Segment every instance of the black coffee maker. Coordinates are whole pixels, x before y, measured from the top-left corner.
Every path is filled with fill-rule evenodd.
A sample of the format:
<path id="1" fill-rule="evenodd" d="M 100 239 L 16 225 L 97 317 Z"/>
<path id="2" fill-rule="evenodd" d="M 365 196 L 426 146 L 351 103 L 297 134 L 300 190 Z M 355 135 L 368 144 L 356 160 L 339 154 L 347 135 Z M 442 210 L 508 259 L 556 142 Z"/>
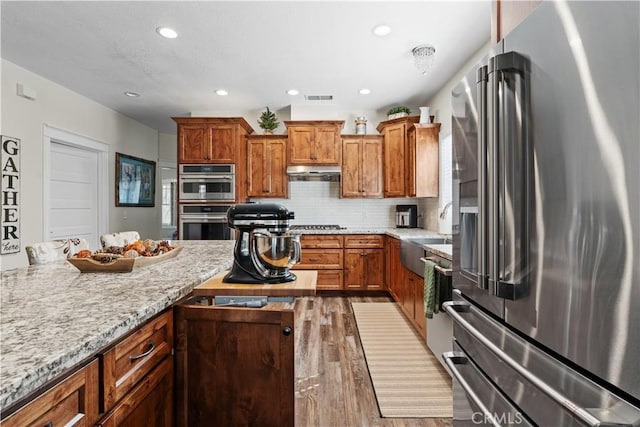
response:
<path id="1" fill-rule="evenodd" d="M 223 282 L 230 283 L 259 284 L 270 284 L 290 282 L 296 280 L 296 276 L 290 271 L 290 267 L 299 262 L 301 254 L 300 235 L 289 233 L 289 221 L 294 219 L 294 213 L 287 210 L 284 206 L 271 203 L 259 204 L 239 204 L 232 207 L 227 211 L 228 226 L 239 231 L 234 251 L 234 262 L 231 271 L 223 278 Z"/>
<path id="2" fill-rule="evenodd" d="M 396 228 L 417 228 L 417 205 L 396 205 L 396 211 L 395 215 L 396 221 Z"/>

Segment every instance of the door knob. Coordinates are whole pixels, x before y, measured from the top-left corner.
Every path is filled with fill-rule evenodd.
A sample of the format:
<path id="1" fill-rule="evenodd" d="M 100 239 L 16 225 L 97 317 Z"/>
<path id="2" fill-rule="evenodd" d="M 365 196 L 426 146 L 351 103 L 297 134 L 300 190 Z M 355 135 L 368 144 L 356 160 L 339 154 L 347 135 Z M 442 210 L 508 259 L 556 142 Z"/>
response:
<path id="1" fill-rule="evenodd" d="M 282 332 L 284 336 L 288 336 L 291 335 L 292 331 L 292 328 L 287 326 L 288 327 L 283 328 Z"/>

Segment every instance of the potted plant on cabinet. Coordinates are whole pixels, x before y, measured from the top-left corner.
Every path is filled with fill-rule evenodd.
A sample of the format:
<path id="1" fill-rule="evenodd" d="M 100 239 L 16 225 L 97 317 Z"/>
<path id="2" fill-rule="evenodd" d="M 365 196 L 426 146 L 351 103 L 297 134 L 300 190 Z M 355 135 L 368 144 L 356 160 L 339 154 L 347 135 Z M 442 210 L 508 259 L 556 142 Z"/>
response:
<path id="1" fill-rule="evenodd" d="M 267 110 L 262 112 L 258 121 L 259 126 L 264 130 L 264 135 L 271 135 L 275 129 L 280 125 L 275 114 L 269 110 L 269 106 L 265 109 Z"/>
<path id="2" fill-rule="evenodd" d="M 408 116 L 411 112 L 409 108 L 404 106 L 396 106 L 398 107 L 393 107 L 389 110 L 387 114 L 389 120 L 397 118 L 404 117 Z"/>

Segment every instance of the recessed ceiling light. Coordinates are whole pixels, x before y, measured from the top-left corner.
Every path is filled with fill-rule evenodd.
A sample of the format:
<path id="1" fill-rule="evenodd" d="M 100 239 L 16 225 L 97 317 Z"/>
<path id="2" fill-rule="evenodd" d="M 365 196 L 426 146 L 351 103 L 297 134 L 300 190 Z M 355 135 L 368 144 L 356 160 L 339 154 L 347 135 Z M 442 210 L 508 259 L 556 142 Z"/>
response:
<path id="1" fill-rule="evenodd" d="M 385 36 L 391 33 L 391 28 L 387 25 L 379 25 L 373 28 L 373 33 L 378 36 Z"/>
<path id="2" fill-rule="evenodd" d="M 177 38 L 178 34 L 176 31 L 168 27 L 158 27 L 157 29 L 156 27 L 156 32 L 163 37 L 170 39 L 174 39 Z"/>
<path id="3" fill-rule="evenodd" d="M 124 94 L 128 97 L 140 97 L 140 94 L 137 93 L 132 91 L 125 91 Z"/>
<path id="4" fill-rule="evenodd" d="M 360 89 L 359 93 L 363 95 L 367 95 L 371 93 L 371 90 L 367 88 L 364 88 Z"/>
<path id="5" fill-rule="evenodd" d="M 229 93 L 225 90 L 223 89 L 219 89 L 215 91 L 216 94 L 220 96 L 227 96 L 228 94 Z"/>
<path id="6" fill-rule="evenodd" d="M 299 91 L 295 89 L 291 89 L 287 91 L 287 94 L 290 95 L 294 96 L 299 94 Z"/>

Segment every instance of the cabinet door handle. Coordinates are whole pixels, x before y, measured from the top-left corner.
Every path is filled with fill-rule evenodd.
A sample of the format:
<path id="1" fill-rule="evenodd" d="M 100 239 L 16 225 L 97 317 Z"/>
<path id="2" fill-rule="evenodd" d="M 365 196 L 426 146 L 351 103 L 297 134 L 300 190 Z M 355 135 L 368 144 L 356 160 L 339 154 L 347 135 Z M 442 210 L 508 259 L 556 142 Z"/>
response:
<path id="1" fill-rule="evenodd" d="M 43 427 L 53 427 L 53 423 L 54 422 L 50 421 L 45 424 L 44 425 Z"/>
<path id="2" fill-rule="evenodd" d="M 284 328 L 283 328 L 282 332 L 284 336 L 287 336 L 291 335 L 292 331 L 292 328 L 288 326 Z"/>
<path id="3" fill-rule="evenodd" d="M 130 356 L 130 361 L 134 361 L 145 357 L 151 353 L 155 348 L 155 344 L 153 342 L 149 342 L 149 344 L 147 346 L 147 350 L 144 352 L 138 355 L 132 356 Z"/>

